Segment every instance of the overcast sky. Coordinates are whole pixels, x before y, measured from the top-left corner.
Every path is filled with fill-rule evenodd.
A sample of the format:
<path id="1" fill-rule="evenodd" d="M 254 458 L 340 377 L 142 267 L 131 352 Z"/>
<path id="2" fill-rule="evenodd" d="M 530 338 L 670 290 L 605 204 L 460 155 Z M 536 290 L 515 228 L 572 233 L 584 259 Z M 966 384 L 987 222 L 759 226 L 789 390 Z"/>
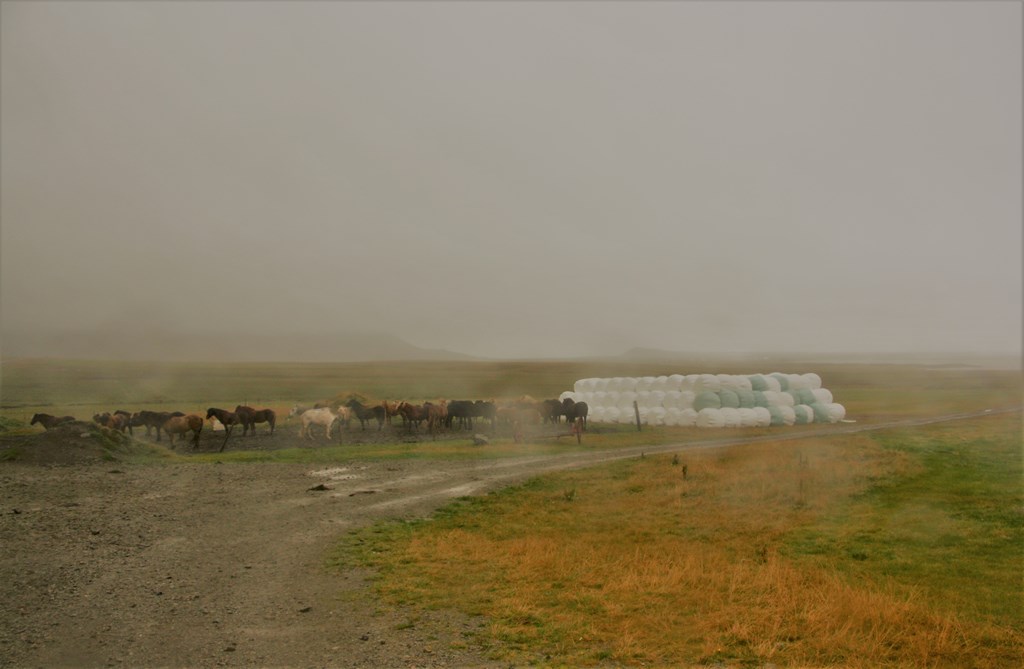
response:
<path id="1" fill-rule="evenodd" d="M 194 332 L 389 332 L 419 346 L 492 357 L 565 356 L 618 353 L 635 346 L 699 352 L 886 351 L 1020 352 L 1022 311 L 1022 5 L 1017 2 L 141 2 L 18 2 L 2 2 L 0 292 L 3 332 L 147 326 Z"/>

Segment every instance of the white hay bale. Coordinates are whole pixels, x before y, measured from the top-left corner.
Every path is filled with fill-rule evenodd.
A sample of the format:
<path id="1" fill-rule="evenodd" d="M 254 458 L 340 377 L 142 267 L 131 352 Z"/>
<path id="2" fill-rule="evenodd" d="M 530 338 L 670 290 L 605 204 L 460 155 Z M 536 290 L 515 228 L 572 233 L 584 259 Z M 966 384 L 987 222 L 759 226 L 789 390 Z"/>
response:
<path id="1" fill-rule="evenodd" d="M 680 374 L 674 374 L 669 376 L 668 377 L 666 391 L 678 391 L 682 390 L 685 380 L 685 376 Z"/>
<path id="2" fill-rule="evenodd" d="M 677 409 L 681 408 L 680 401 L 682 397 L 682 392 L 677 390 L 673 390 L 666 392 L 661 405 L 667 409 Z"/>
<path id="3" fill-rule="evenodd" d="M 678 406 L 682 409 L 690 409 L 694 408 L 694 402 L 697 394 L 691 390 L 681 390 Z"/>
<path id="4" fill-rule="evenodd" d="M 652 390 L 649 397 L 650 406 L 655 407 L 663 407 L 666 394 L 665 391 L 659 390 Z"/>
<path id="5" fill-rule="evenodd" d="M 652 388 L 656 377 L 645 376 L 638 379 L 637 384 L 637 392 L 643 391 L 647 391 L 649 392 Z"/>
<path id="6" fill-rule="evenodd" d="M 604 404 L 607 406 L 618 406 L 619 402 L 620 393 L 617 391 L 608 391 L 605 393 Z"/>
<path id="7" fill-rule="evenodd" d="M 784 425 L 791 426 L 795 424 L 796 416 L 794 407 L 785 405 L 777 407 L 782 416 Z"/>
<path id="8" fill-rule="evenodd" d="M 698 394 L 705 391 L 718 393 L 717 392 L 721 390 L 721 383 L 717 376 L 712 374 L 700 374 L 694 384 L 694 391 L 698 393 Z"/>
<path id="9" fill-rule="evenodd" d="M 830 422 L 835 423 L 844 419 L 846 414 L 846 409 L 842 404 L 834 403 L 829 403 L 827 406 Z"/>
<path id="10" fill-rule="evenodd" d="M 797 403 L 795 396 L 791 393 L 787 391 L 780 391 L 777 396 L 779 402 L 779 406 L 787 406 L 792 407 L 796 405 Z"/>
<path id="11" fill-rule="evenodd" d="M 833 398 L 832 393 L 827 388 L 812 388 L 811 390 L 816 402 L 824 404 L 829 404 L 833 403 Z"/>
<path id="12" fill-rule="evenodd" d="M 810 389 L 809 382 L 802 374 L 788 374 L 787 376 L 789 383 L 789 391 L 805 389 Z"/>
<path id="13" fill-rule="evenodd" d="M 624 391 L 619 393 L 619 399 L 617 405 L 620 409 L 625 408 L 632 409 L 633 402 L 637 400 L 637 393 L 634 391 Z"/>
<path id="14" fill-rule="evenodd" d="M 647 420 L 650 425 L 659 426 L 664 425 L 665 421 L 666 410 L 662 407 L 654 407 L 649 410 Z"/>
<path id="15" fill-rule="evenodd" d="M 604 422 L 611 423 L 618 422 L 620 414 L 620 410 L 616 407 L 604 407 L 603 412 Z"/>
<path id="16" fill-rule="evenodd" d="M 771 426 L 772 417 L 768 408 L 762 407 L 756 407 L 752 410 L 755 415 L 755 427 L 767 427 Z"/>
<path id="17" fill-rule="evenodd" d="M 696 423 L 697 427 L 708 428 L 716 428 L 724 426 L 724 419 L 720 409 L 705 408 L 698 412 Z"/>
<path id="18" fill-rule="evenodd" d="M 806 384 L 808 388 L 812 389 L 818 389 L 822 388 L 822 382 L 821 378 L 818 374 L 814 373 L 806 373 L 802 375 Z"/>
<path id="19" fill-rule="evenodd" d="M 742 427 L 756 427 L 758 423 L 758 415 L 754 408 L 744 408 L 742 407 L 737 410 L 739 415 L 740 425 Z"/>
<path id="20" fill-rule="evenodd" d="M 698 413 L 692 408 L 685 408 L 680 410 L 678 421 L 678 426 L 685 426 L 689 427 L 696 426 L 698 417 Z"/>
<path id="21" fill-rule="evenodd" d="M 725 427 L 728 428 L 733 428 L 740 427 L 741 425 L 739 409 L 731 407 L 720 409 Z"/>
<path id="22" fill-rule="evenodd" d="M 590 406 L 589 407 L 587 420 L 590 422 L 601 423 L 605 422 L 604 407 Z"/>
<path id="23" fill-rule="evenodd" d="M 774 377 L 770 375 L 763 375 L 764 378 L 767 385 L 767 390 L 776 392 L 780 392 L 782 390 L 781 385 L 778 378 Z"/>
<path id="24" fill-rule="evenodd" d="M 571 391 L 566 391 L 561 393 L 558 398 L 560 402 L 564 401 L 566 399 L 572 399 L 574 402 L 577 401 L 575 392 Z"/>
<path id="25" fill-rule="evenodd" d="M 595 391 L 592 396 L 592 400 L 594 405 L 602 407 L 606 406 L 607 392 L 603 391 Z"/>
<path id="26" fill-rule="evenodd" d="M 679 424 L 680 413 L 680 409 L 674 407 L 666 409 L 664 420 L 664 424 L 667 426 L 675 426 Z"/>
<path id="27" fill-rule="evenodd" d="M 659 391 L 663 392 L 667 389 L 668 381 L 668 376 L 659 376 L 655 378 L 651 388 L 652 391 Z"/>

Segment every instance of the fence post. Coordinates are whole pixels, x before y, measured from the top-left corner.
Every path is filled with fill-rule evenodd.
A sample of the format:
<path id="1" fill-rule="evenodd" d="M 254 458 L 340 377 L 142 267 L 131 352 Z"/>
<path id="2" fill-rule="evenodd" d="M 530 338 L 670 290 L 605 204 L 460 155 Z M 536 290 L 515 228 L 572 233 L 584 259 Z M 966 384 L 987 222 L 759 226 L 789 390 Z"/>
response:
<path id="1" fill-rule="evenodd" d="M 634 401 L 633 404 L 635 415 L 637 430 L 641 432 L 641 422 L 639 410 L 637 401 Z"/>

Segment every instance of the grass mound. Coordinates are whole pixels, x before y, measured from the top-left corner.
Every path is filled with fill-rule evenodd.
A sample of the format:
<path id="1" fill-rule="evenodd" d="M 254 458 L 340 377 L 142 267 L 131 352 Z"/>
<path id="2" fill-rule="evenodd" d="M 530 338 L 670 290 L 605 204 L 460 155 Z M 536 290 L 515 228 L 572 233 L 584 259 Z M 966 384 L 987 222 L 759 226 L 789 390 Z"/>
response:
<path id="1" fill-rule="evenodd" d="M 0 430 L 0 461 L 19 462 L 44 465 L 74 465 L 108 461 L 118 461 L 134 457 L 158 455 L 166 449 L 136 441 L 128 435 L 89 422 L 74 421 L 40 433 L 26 434 L 18 427 L 19 434 L 13 434 L 11 430 Z"/>

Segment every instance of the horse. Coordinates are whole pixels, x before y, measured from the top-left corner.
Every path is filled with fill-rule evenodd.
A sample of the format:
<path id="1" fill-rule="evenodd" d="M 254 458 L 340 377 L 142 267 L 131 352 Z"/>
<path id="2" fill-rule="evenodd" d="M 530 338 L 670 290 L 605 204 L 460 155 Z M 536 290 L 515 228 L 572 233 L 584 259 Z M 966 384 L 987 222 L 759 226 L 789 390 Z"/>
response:
<path id="1" fill-rule="evenodd" d="M 254 437 L 256 424 L 265 422 L 269 424 L 271 436 L 274 432 L 276 423 L 276 415 L 274 411 L 270 409 L 265 409 L 257 410 L 247 406 L 237 405 L 234 411 L 238 416 L 243 428 L 243 437 L 251 430 Z"/>
<path id="2" fill-rule="evenodd" d="M 381 430 L 386 418 L 386 409 L 381 405 L 371 407 L 367 407 L 354 398 L 348 401 L 344 406 L 348 407 L 359 421 L 364 432 L 366 428 L 366 422 L 374 418 L 378 423 L 378 431 L 382 431 Z"/>
<path id="3" fill-rule="evenodd" d="M 223 451 L 234 426 L 240 424 L 239 416 L 235 413 L 217 408 L 209 408 L 206 415 L 206 419 L 215 418 L 225 427 L 225 438 L 218 452 Z"/>
<path id="4" fill-rule="evenodd" d="M 73 416 L 68 416 L 58 417 L 43 413 L 35 413 L 31 419 L 30 426 L 39 423 L 43 426 L 45 430 L 49 430 L 59 425 L 76 421 Z"/>
<path id="5" fill-rule="evenodd" d="M 587 418 L 589 411 L 588 403 L 580 401 L 582 402 L 576 402 L 571 406 L 572 412 L 570 415 L 568 404 L 566 410 L 566 416 L 569 421 L 573 421 L 576 419 L 582 419 L 582 430 L 585 431 L 587 424 Z M 562 404 L 573 401 L 569 398 L 566 398 Z"/>
<path id="6" fill-rule="evenodd" d="M 130 421 L 130 417 L 126 417 L 124 413 L 118 413 L 112 414 L 105 412 L 93 415 L 93 421 L 99 425 L 106 428 L 119 431 L 123 433 L 127 430 Z"/>
<path id="7" fill-rule="evenodd" d="M 437 404 L 427 402 L 423 405 L 427 412 L 427 419 L 429 432 L 433 435 L 436 426 L 442 426 L 446 423 L 448 415 L 447 403 L 444 399 Z"/>
<path id="8" fill-rule="evenodd" d="M 131 414 L 128 427 L 139 426 L 144 426 L 146 429 L 146 437 L 150 436 L 152 427 L 156 429 L 156 440 L 160 442 L 160 434 L 163 424 L 170 418 L 184 416 L 185 414 L 181 412 L 159 412 L 144 410 Z"/>
<path id="9" fill-rule="evenodd" d="M 418 428 L 421 422 L 428 418 L 427 409 L 421 405 L 414 405 L 407 402 L 401 402 L 398 408 L 398 412 L 402 416 L 403 421 L 410 431 L 414 426 Z"/>
<path id="10" fill-rule="evenodd" d="M 178 416 L 169 417 L 162 426 L 170 441 L 171 448 L 174 449 L 174 439 L 175 435 L 180 435 L 184 438 L 185 434 L 190 431 L 193 433 L 193 450 L 197 450 L 199 446 L 200 435 L 202 431 L 204 421 L 201 416 L 194 414 Z"/>
<path id="11" fill-rule="evenodd" d="M 402 402 L 385 400 L 381 404 L 385 410 L 385 416 L 387 424 L 391 425 L 393 416 L 399 415 L 398 408 Z"/>
<path id="12" fill-rule="evenodd" d="M 308 409 L 301 414 L 302 425 L 299 434 L 300 438 L 307 439 L 311 439 L 311 433 L 310 426 L 314 424 L 322 425 L 325 430 L 325 437 L 330 441 L 333 424 L 340 419 L 330 408 L 318 408 L 316 409 Z M 339 438 L 342 433 L 339 427 Z"/>
<path id="13" fill-rule="evenodd" d="M 547 399 L 537 404 L 537 408 L 540 412 L 543 418 L 544 422 L 549 422 L 558 424 L 563 413 L 562 403 L 555 399 Z"/>

